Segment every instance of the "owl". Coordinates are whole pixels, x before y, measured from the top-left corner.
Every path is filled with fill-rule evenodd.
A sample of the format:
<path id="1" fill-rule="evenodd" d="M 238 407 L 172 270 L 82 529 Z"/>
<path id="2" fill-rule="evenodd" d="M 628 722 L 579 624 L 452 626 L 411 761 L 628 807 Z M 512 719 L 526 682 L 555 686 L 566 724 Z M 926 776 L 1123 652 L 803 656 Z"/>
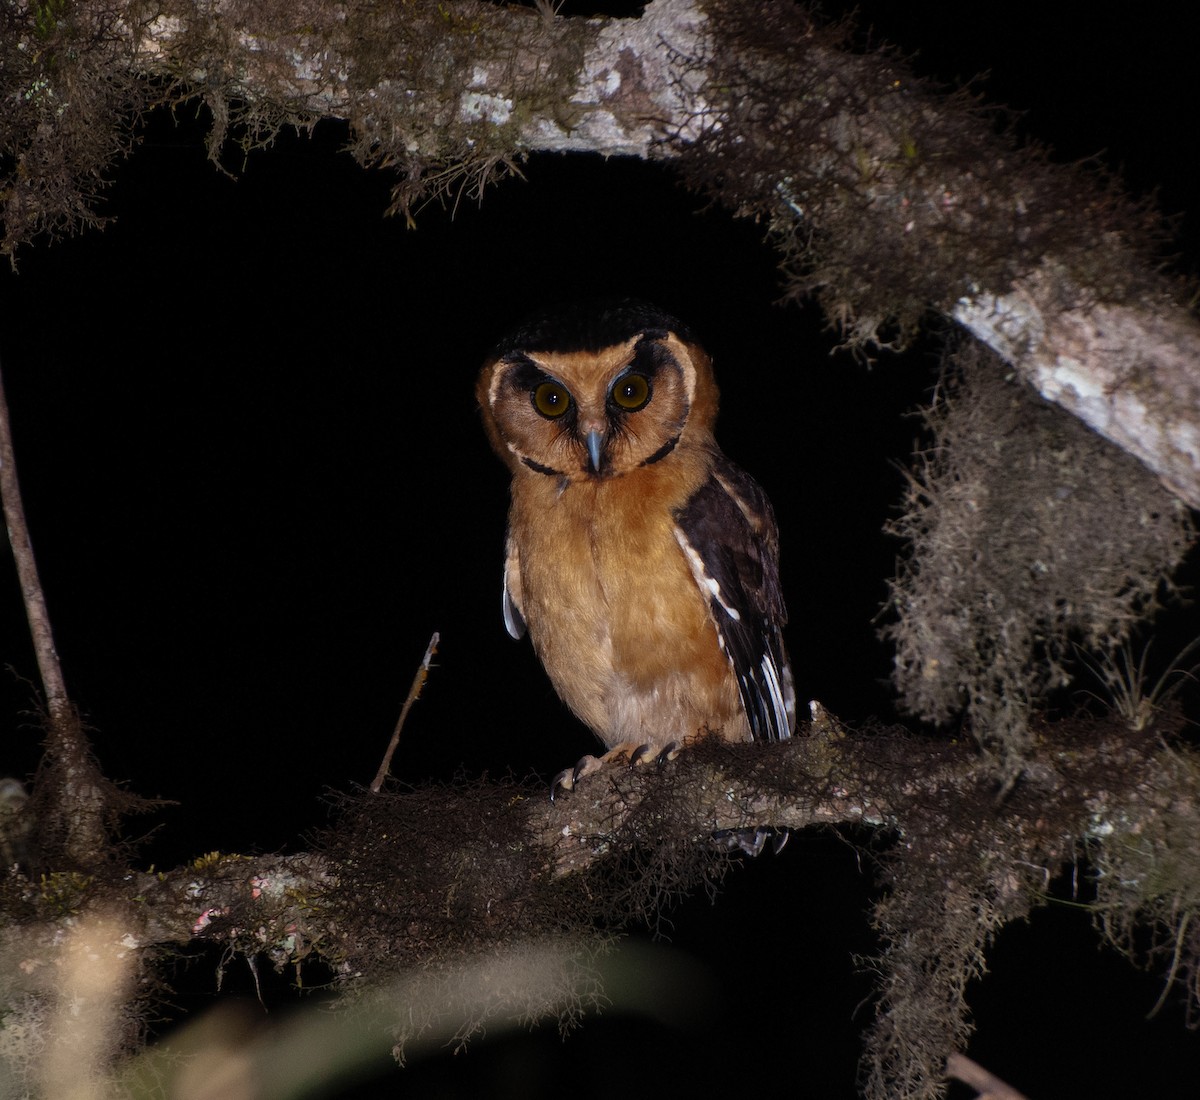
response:
<path id="1" fill-rule="evenodd" d="M 686 326 L 647 303 L 629 300 L 538 315 L 502 339 L 482 369 L 476 392 L 489 441 L 513 474 L 503 584 L 503 618 L 509 634 L 519 639 L 526 631 L 559 696 L 610 750 L 604 757 L 587 756 L 555 778 L 554 787 L 568 788 L 609 758 L 623 756 L 634 762 L 670 755 L 703 732 L 734 741 L 786 739 L 796 727 L 792 677 L 781 632 L 787 619 L 779 582 L 777 527 L 770 504 L 759 484 L 723 455 L 712 436 L 719 396 L 709 357 Z"/>

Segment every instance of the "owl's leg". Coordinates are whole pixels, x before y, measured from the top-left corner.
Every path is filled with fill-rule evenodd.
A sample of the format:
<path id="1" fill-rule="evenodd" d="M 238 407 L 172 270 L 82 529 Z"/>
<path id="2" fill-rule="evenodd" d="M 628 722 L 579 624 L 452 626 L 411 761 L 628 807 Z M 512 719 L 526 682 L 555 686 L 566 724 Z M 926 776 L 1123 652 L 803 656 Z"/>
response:
<path id="1" fill-rule="evenodd" d="M 663 746 L 647 743 L 625 742 L 616 746 L 601 756 L 586 755 L 579 760 L 574 767 L 564 769 L 555 776 L 551 784 L 551 799 L 555 798 L 559 790 L 572 790 L 579 781 L 611 764 L 620 763 L 632 768 L 649 763 L 664 763 L 675 759 L 681 748 L 679 741 L 672 741 Z"/>

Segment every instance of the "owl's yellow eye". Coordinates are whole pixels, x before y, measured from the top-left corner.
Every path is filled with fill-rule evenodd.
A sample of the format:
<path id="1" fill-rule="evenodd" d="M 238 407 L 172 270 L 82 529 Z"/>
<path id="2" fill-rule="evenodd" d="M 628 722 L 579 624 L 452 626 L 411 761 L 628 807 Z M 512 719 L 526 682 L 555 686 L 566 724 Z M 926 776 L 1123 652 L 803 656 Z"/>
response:
<path id="1" fill-rule="evenodd" d="M 538 385 L 532 393 L 532 401 L 536 410 L 544 416 L 552 419 L 560 417 L 569 409 L 571 402 L 569 391 L 560 383 L 553 381 L 545 381 Z"/>
<path id="2" fill-rule="evenodd" d="M 619 378 L 612 388 L 611 395 L 613 401 L 618 407 L 627 411 L 635 411 L 642 408 L 649 400 L 651 393 L 649 381 L 645 376 L 635 373 L 628 373 Z"/>

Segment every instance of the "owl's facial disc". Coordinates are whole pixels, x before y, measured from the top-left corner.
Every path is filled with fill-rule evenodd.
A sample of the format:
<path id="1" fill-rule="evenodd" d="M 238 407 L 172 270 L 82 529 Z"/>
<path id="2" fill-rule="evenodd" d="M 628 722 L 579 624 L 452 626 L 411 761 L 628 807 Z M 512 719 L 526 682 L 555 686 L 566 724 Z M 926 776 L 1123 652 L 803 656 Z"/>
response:
<path id="1" fill-rule="evenodd" d="M 528 389 L 530 404 L 541 418 L 561 429 L 563 443 L 575 446 L 582 459 L 585 453 L 584 475 L 599 477 L 611 472 L 611 463 L 607 454 L 614 424 L 624 413 L 641 409 L 649 398 L 649 383 L 641 376 L 627 372 L 619 377 L 600 400 L 585 388 L 578 399 L 566 385 L 533 359 L 516 360 L 515 381 Z"/>
<path id="2" fill-rule="evenodd" d="M 609 480 L 664 460 L 674 451 L 688 420 L 694 386 L 694 371 L 688 348 L 670 333 L 644 332 L 612 346 L 592 351 L 511 350 L 498 362 L 490 378 L 485 399 L 496 417 L 498 441 L 517 463 L 535 473 L 571 481 Z"/>

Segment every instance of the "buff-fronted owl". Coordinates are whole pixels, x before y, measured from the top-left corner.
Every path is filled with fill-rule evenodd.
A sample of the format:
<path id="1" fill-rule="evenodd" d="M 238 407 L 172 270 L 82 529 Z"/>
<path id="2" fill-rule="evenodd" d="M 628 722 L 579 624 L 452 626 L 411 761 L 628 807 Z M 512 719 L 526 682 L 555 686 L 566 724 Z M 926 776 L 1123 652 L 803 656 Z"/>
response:
<path id="1" fill-rule="evenodd" d="M 476 390 L 490 442 L 512 472 L 503 597 L 504 622 L 514 639 L 527 633 L 559 696 L 611 751 L 640 759 L 669 753 L 708 731 L 733 741 L 786 739 L 795 730 L 795 693 L 782 635 L 786 617 L 779 579 L 777 527 L 769 501 L 759 485 L 721 452 L 712 435 L 719 401 L 710 358 L 683 324 L 645 302 L 624 301 L 539 315 L 503 338 L 483 367 Z M 554 781 L 567 788 L 599 764 L 587 756 Z"/>

